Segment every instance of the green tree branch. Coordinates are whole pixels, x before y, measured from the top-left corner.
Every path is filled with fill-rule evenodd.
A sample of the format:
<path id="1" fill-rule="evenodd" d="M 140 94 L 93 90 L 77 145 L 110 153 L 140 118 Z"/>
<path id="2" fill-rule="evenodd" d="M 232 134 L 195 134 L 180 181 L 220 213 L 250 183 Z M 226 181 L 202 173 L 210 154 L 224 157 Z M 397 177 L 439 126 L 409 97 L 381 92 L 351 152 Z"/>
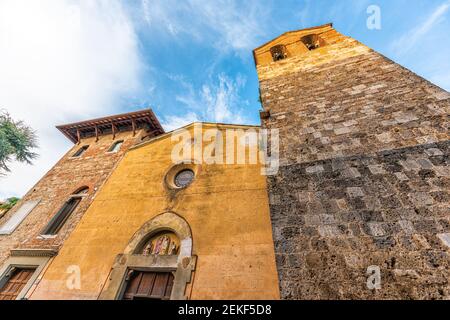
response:
<path id="1" fill-rule="evenodd" d="M 10 171 L 8 164 L 13 161 L 17 161 L 32 164 L 32 160 L 36 159 L 38 155 L 34 152 L 32 150 L 37 147 L 37 138 L 35 132 L 22 121 L 14 121 L 8 113 L 0 110 L 0 175 Z"/>

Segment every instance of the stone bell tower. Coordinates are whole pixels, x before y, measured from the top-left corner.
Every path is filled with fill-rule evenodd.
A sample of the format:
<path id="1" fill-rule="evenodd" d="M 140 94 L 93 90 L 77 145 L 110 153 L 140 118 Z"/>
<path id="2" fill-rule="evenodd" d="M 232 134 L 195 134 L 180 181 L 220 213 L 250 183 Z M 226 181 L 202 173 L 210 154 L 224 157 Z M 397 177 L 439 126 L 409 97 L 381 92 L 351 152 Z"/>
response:
<path id="1" fill-rule="evenodd" d="M 265 129 L 280 129 L 280 169 L 277 175 L 268 178 L 271 215 L 281 292 L 284 299 L 442 299 L 450 297 L 450 212 L 449 193 L 450 185 L 448 116 L 450 108 L 450 94 L 355 40 L 339 33 L 329 24 L 323 26 L 286 33 L 255 50 L 254 55 L 259 78 L 263 110 L 260 115 Z"/>

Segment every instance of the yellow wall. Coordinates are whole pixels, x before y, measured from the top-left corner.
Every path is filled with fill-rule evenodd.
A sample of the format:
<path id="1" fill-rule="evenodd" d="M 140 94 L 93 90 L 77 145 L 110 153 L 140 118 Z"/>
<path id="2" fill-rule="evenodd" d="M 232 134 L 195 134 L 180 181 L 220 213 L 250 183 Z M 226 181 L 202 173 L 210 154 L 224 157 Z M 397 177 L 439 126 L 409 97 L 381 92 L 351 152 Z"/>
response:
<path id="1" fill-rule="evenodd" d="M 261 165 L 202 165 L 194 183 L 171 200 L 164 184 L 165 173 L 173 166 L 170 155 L 174 144 L 169 134 L 129 151 L 96 197 L 91 206 L 49 267 L 31 298 L 36 299 L 96 299 L 105 284 L 115 257 L 123 251 L 135 232 L 146 222 L 164 212 L 171 211 L 180 215 L 190 224 L 193 240 L 193 254 L 198 256 L 196 272 L 187 293 L 191 299 L 279 299 L 279 294 L 265 177 L 261 175 Z M 79 266 L 81 273 L 81 290 L 68 290 L 66 283 L 71 275 L 67 272 L 72 265 Z"/>

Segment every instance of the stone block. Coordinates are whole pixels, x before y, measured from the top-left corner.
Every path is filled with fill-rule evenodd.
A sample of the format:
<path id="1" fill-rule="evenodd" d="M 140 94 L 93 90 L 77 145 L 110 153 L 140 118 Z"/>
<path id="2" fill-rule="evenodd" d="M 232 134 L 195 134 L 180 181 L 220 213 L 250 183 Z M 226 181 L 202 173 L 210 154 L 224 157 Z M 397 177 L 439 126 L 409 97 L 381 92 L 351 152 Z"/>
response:
<path id="1" fill-rule="evenodd" d="M 425 152 L 428 156 L 432 157 L 439 156 L 443 156 L 444 154 L 440 149 L 436 148 L 432 148 L 425 150 Z"/>
<path id="2" fill-rule="evenodd" d="M 407 175 L 405 173 L 401 172 L 396 172 L 395 175 L 396 176 L 398 180 L 403 181 L 408 181 L 409 179 Z"/>
<path id="3" fill-rule="evenodd" d="M 313 174 L 320 173 L 324 172 L 324 167 L 321 165 L 316 165 L 318 166 L 314 166 L 308 167 L 306 169 L 306 173 L 309 174 Z"/>
<path id="4" fill-rule="evenodd" d="M 434 168 L 433 164 L 430 160 L 426 159 L 419 159 L 417 160 L 422 169 L 424 169 L 429 170 Z"/>
<path id="5" fill-rule="evenodd" d="M 367 226 L 368 224 L 370 235 L 371 235 L 375 237 L 380 237 L 385 235 L 386 233 L 384 229 L 383 230 L 383 225 L 380 223 L 368 223 Z"/>
<path id="6" fill-rule="evenodd" d="M 380 134 L 375 137 L 381 142 L 384 143 L 389 143 L 395 141 L 395 140 L 388 131 L 384 133 Z"/>
<path id="7" fill-rule="evenodd" d="M 437 236 L 442 242 L 446 247 L 450 248 L 450 233 L 446 233 L 444 234 L 438 234 Z"/>
<path id="8" fill-rule="evenodd" d="M 323 226 L 319 226 L 318 229 L 320 235 L 325 238 L 331 238 L 340 236 L 342 234 L 338 227 L 334 225 L 327 225 Z"/>
<path id="9" fill-rule="evenodd" d="M 335 134 L 337 135 L 341 135 L 350 133 L 352 131 L 351 129 L 347 127 L 342 127 L 344 128 L 339 128 L 334 130 Z"/>
<path id="10" fill-rule="evenodd" d="M 413 160 L 409 159 L 411 160 L 401 161 L 400 162 L 400 163 L 406 171 L 410 171 L 419 170 L 421 169 L 421 167 L 418 163 L 417 161 Z"/>
<path id="11" fill-rule="evenodd" d="M 321 220 L 319 215 L 305 215 L 305 225 L 308 226 L 318 226 L 322 224 Z"/>
<path id="12" fill-rule="evenodd" d="M 434 200 L 428 193 L 424 192 L 419 192 L 415 193 L 409 194 L 409 199 L 413 202 L 416 207 L 420 207 L 429 206 L 434 204 Z"/>
<path id="13" fill-rule="evenodd" d="M 299 191 L 297 194 L 298 201 L 306 203 L 312 201 L 314 198 L 314 194 L 313 192 L 305 191 Z"/>
<path id="14" fill-rule="evenodd" d="M 412 222 L 407 220 L 400 220 L 399 223 L 400 226 L 403 231 L 407 234 L 414 234 L 415 230 Z"/>
<path id="15" fill-rule="evenodd" d="M 355 198 L 364 197 L 365 195 L 365 194 L 362 189 L 363 188 L 357 187 L 350 187 L 346 189 L 346 192 L 350 198 Z"/>
<path id="16" fill-rule="evenodd" d="M 370 171 L 373 175 L 381 175 L 386 173 L 382 165 L 369 165 L 368 167 Z"/>
<path id="17" fill-rule="evenodd" d="M 351 179 L 358 178 L 362 177 L 361 176 L 360 172 L 355 168 L 351 167 L 353 168 L 349 168 L 343 171 L 342 176 L 343 174 L 343 177 Z"/>

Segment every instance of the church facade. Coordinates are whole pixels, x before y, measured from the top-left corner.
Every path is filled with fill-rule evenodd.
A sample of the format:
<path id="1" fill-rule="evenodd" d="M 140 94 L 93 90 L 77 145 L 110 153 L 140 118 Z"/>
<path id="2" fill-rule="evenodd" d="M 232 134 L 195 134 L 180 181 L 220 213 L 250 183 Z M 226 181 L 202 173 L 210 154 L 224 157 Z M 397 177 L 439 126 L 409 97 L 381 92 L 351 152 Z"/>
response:
<path id="1" fill-rule="evenodd" d="M 270 221 L 266 181 L 259 164 L 219 164 L 209 165 L 192 159 L 194 152 L 190 153 L 178 163 L 173 161 L 171 154 L 178 142 L 176 130 L 136 145 L 128 151 L 84 215 L 80 224 L 73 232 L 41 280 L 32 298 L 37 299 L 209 299 L 279 299 L 279 291 Z M 198 141 L 205 136 L 203 132 L 212 132 L 214 137 L 228 130 L 246 130 L 254 127 L 197 123 L 179 130 Z M 75 266 L 80 276 L 78 290 L 66 284 L 71 266 Z M 201 132 L 193 134 L 198 127 Z M 223 141 L 224 149 L 228 141 Z M 214 152 L 220 154 L 217 147 Z"/>
<path id="2" fill-rule="evenodd" d="M 287 33 L 254 50 L 262 103 L 261 126 L 196 123 L 166 134 L 151 109 L 60 126 L 60 130 L 75 146 L 39 181 L 15 207 L 0 218 L 0 300 L 29 299 L 78 299 L 101 300 L 174 299 L 445 299 L 450 297 L 450 277 L 449 146 L 448 121 L 450 94 L 391 61 L 357 41 L 338 33 L 331 24 Z M 262 131 L 276 132 L 279 139 L 275 145 L 270 139 L 267 154 L 253 137 Z M 276 170 L 266 174 L 262 159 L 269 154 L 278 160 Z"/>

